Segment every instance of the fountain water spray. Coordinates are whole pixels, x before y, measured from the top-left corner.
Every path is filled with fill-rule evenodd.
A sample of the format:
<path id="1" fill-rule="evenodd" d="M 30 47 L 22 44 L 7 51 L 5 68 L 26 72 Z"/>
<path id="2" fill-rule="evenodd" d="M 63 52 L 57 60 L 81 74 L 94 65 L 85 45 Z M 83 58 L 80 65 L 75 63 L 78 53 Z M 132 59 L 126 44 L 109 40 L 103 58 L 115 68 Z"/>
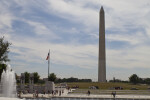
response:
<path id="1" fill-rule="evenodd" d="M 10 65 L 7 65 L 6 71 L 4 70 L 1 76 L 1 91 L 2 97 L 16 97 L 16 83 L 15 72 L 13 71 L 12 70 Z"/>

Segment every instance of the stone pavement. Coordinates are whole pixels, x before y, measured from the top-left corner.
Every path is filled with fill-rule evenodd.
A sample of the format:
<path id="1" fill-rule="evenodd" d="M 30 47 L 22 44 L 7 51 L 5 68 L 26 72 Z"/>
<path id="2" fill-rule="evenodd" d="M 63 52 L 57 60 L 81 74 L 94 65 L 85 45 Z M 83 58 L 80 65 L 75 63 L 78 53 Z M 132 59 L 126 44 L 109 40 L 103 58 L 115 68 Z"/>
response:
<path id="1" fill-rule="evenodd" d="M 40 99 L 41 97 L 44 98 L 52 98 L 52 97 L 56 98 L 54 97 L 59 98 L 81 98 L 79 99 L 84 98 L 98 99 L 99 98 L 103 99 L 106 98 L 104 99 L 109 98 L 113 98 L 112 95 L 91 95 L 89 96 L 85 94 L 72 94 L 57 96 L 59 95 L 54 96 L 46 94 L 45 95 L 41 94 L 38 95 Z M 140 99 L 138 100 L 142 99 L 146 100 L 150 100 L 150 95 L 116 95 L 116 98 L 125 99 L 134 99 L 132 100 L 136 99 Z M 32 94 L 24 94 L 20 96 L 22 97 L 20 98 L 31 98 L 32 100 L 33 96 Z M 10 98 L 0 97 L 0 100 L 21 100 L 17 98 Z"/>
<path id="2" fill-rule="evenodd" d="M 37 96 L 40 98 L 52 98 L 52 97 L 56 98 L 54 97 L 59 98 L 90 98 L 94 99 L 99 98 L 113 98 L 113 96 L 111 95 L 92 95 L 94 94 L 87 96 L 89 95 L 83 94 L 72 94 L 57 96 L 59 95 L 51 96 L 53 95 L 44 94 L 46 95 L 40 94 Z M 127 99 L 145 99 L 150 100 L 150 95 L 116 95 L 116 98 L 121 98 L 124 99 L 122 98 Z M 33 98 L 33 95 L 31 94 L 25 94 L 21 95 L 21 98 Z"/>
<path id="3" fill-rule="evenodd" d="M 76 98 L 113 98 L 113 96 L 112 95 L 90 95 L 89 97 L 88 95 L 76 95 L 74 94 L 74 95 L 67 95 L 66 97 L 76 97 Z M 116 98 L 124 98 L 127 99 L 128 98 L 128 99 L 150 99 L 150 95 L 116 95 Z M 65 97 L 65 96 L 64 96 Z"/>

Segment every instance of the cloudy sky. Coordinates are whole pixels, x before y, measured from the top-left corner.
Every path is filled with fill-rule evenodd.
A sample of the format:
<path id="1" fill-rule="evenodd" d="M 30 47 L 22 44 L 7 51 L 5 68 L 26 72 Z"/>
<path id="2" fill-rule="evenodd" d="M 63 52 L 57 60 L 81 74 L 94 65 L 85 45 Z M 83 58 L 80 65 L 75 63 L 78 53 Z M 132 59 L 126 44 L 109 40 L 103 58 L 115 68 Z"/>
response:
<path id="1" fill-rule="evenodd" d="M 150 0 L 83 0 L 0 0 L 0 37 L 5 36 L 5 39 L 12 43 L 10 50 L 9 57 L 11 61 L 10 63 L 13 69 L 18 74 L 26 71 L 31 72 L 38 72 L 42 78 L 47 76 L 47 63 L 46 59 L 49 48 L 51 50 L 50 59 L 50 72 L 56 73 L 57 77 L 65 78 L 71 77 L 86 78 L 90 78 L 96 81 L 98 72 L 98 56 L 99 16 L 99 11 L 101 6 L 103 6 L 105 11 L 106 31 L 106 52 L 107 80 L 111 79 L 114 77 L 124 80 L 127 80 L 130 75 L 135 73 L 141 77 L 145 78 L 150 76 L 150 19 Z"/>

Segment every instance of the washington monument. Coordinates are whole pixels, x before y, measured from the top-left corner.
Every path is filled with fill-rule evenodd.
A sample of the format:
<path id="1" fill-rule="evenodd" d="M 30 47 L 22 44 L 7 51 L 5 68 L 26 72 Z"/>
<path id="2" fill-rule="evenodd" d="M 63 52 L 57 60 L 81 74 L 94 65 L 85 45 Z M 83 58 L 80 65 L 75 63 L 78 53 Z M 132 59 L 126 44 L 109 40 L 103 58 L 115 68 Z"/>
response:
<path id="1" fill-rule="evenodd" d="M 106 58 L 105 55 L 106 57 L 105 50 L 105 17 L 103 7 L 101 7 L 99 15 L 99 52 L 98 67 L 98 82 L 106 82 Z"/>

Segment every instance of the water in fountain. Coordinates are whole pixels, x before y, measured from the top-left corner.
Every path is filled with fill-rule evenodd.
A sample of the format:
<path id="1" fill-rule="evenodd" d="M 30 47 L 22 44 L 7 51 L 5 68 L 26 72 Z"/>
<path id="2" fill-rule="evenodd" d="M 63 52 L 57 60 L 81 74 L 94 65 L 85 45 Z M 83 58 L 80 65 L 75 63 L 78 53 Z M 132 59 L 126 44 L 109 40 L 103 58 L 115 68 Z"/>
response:
<path id="1" fill-rule="evenodd" d="M 16 82 L 14 70 L 13 72 L 10 66 L 11 65 L 7 65 L 6 71 L 3 71 L 1 78 L 1 91 L 2 97 L 16 97 Z"/>

